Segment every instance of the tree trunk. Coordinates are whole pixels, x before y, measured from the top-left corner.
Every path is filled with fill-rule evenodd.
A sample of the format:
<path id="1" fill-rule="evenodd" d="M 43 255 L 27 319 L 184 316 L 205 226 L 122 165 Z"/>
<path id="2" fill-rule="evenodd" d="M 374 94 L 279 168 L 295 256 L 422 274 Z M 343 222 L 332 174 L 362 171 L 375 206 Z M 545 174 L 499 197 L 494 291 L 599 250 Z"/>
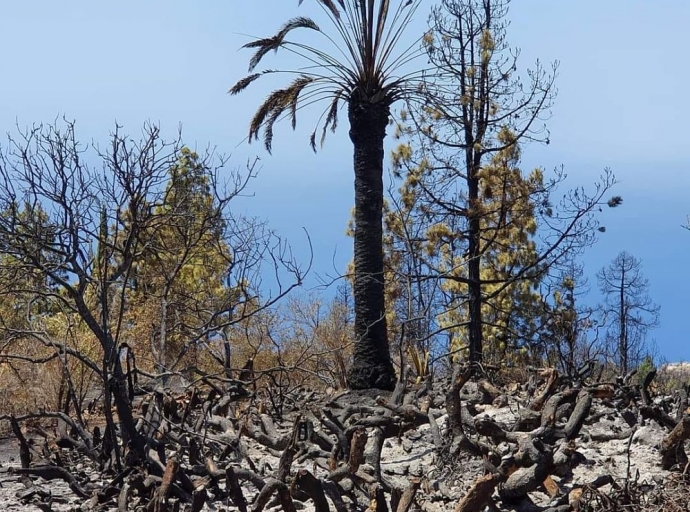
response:
<path id="1" fill-rule="evenodd" d="M 619 299 L 620 297 L 619 312 L 620 331 L 619 334 L 619 347 L 621 366 L 621 371 L 622 375 L 627 375 L 628 371 L 628 357 L 627 334 L 627 323 L 625 301 L 625 290 L 626 286 L 625 281 L 625 270 L 624 266 L 621 270 L 620 288 Z"/>
<path id="2" fill-rule="evenodd" d="M 389 106 L 385 103 L 373 103 L 356 92 L 349 102 L 350 137 L 354 146 L 355 196 L 354 277 L 355 340 L 352 366 L 348 373 L 349 386 L 353 389 L 378 388 L 392 390 L 397 382 L 389 351 L 385 313 L 382 209 L 383 205 L 383 163 L 385 130 L 389 117 Z"/>
<path id="3" fill-rule="evenodd" d="M 479 178 L 478 173 L 481 162 L 475 154 L 467 157 L 468 167 L 468 246 L 468 321 L 469 361 L 474 362 L 481 362 L 483 350 L 482 329 L 482 294 L 481 271 L 481 241 L 480 236 L 481 230 L 479 206 Z"/>
<path id="4" fill-rule="evenodd" d="M 130 401 L 126 384 L 126 377 L 122 369 L 121 363 L 119 357 L 115 362 L 114 370 L 112 374 L 111 389 L 117 413 L 124 445 L 129 450 L 135 450 L 142 461 L 144 453 L 144 441 L 136 429 L 136 425 L 133 414 L 132 405 Z"/>

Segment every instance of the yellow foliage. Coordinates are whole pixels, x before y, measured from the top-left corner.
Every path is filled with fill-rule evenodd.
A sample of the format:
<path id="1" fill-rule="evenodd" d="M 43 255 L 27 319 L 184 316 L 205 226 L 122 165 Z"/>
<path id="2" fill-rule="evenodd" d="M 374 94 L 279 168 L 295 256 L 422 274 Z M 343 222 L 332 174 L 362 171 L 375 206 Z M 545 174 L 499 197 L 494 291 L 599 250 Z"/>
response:
<path id="1" fill-rule="evenodd" d="M 526 321 L 539 302 L 539 296 L 535 291 L 538 283 L 531 281 L 520 281 L 505 285 L 506 281 L 511 279 L 514 271 L 532 263 L 536 257 L 536 245 L 532 238 L 538 228 L 534 213 L 533 194 L 543 188 L 543 176 L 540 169 L 525 177 L 517 165 L 520 157 L 520 151 L 514 134 L 509 129 L 502 129 L 497 139 L 507 147 L 493 155 L 492 159 L 479 171 L 481 197 L 478 204 L 473 205 L 473 211 L 480 216 L 480 224 L 486 245 L 483 249 L 480 277 L 484 280 L 498 281 L 494 284 L 484 283 L 483 296 L 491 296 L 501 289 L 497 295 L 482 305 L 484 348 L 484 355 L 488 361 L 504 358 L 511 345 L 508 339 L 516 314 Z M 444 289 L 455 297 L 455 306 L 445 313 L 440 322 L 447 326 L 463 325 L 467 320 L 467 285 L 456 280 L 447 280 L 443 285 Z M 448 258 L 444 267 L 453 275 L 466 278 L 466 268 L 458 257 L 441 251 L 441 255 Z M 462 350 L 467 345 L 466 328 L 460 327 L 454 330 L 452 350 Z M 430 238 L 430 245 L 437 245 L 428 249 L 429 253 L 437 254 L 445 232 L 439 231 L 438 235 Z"/>

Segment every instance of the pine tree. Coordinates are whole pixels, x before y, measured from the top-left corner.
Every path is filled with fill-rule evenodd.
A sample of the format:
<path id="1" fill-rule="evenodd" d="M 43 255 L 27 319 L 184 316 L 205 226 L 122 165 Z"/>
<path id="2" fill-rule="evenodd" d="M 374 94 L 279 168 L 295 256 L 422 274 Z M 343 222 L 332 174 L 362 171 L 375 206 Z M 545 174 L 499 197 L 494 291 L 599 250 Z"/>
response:
<path id="1" fill-rule="evenodd" d="M 590 194 L 581 189 L 569 191 L 558 205 L 552 205 L 550 197 L 565 175 L 560 169 L 547 179 L 539 168 L 526 175 L 518 168 L 521 146 L 532 141 L 549 142 L 549 134 L 539 121 L 553 101 L 556 65 L 550 74 L 539 65 L 527 74 L 529 79 L 525 85 L 516 73 L 517 52 L 512 52 L 505 41 L 507 1 L 444 0 L 432 13 L 430 29 L 423 39 L 431 62 L 436 68 L 435 83 L 429 87 L 429 99 L 425 105 L 401 113 L 398 133 L 403 140 L 392 157 L 399 173 L 406 181 L 401 199 L 413 190 L 420 216 L 426 224 L 426 256 L 432 270 L 426 279 L 439 279 L 446 294 L 446 312 L 441 316 L 443 327 L 451 334 L 450 347 L 465 350 L 470 361 L 479 362 L 487 355 L 499 357 L 504 347 L 518 347 L 528 342 L 534 331 L 539 279 L 553 264 L 593 242 L 598 224 L 593 215 L 615 178 L 607 170 Z M 484 347 L 487 335 L 491 346 Z"/>
<path id="2" fill-rule="evenodd" d="M 142 253 L 131 274 L 132 292 L 129 296 L 132 306 L 130 313 L 132 329 L 137 331 L 136 338 L 151 341 L 151 349 L 160 372 L 171 371 L 186 356 L 190 364 L 194 363 L 198 347 L 197 328 L 204 324 L 208 311 L 214 311 L 229 293 L 225 282 L 233 257 L 225 238 L 225 214 L 215 200 L 209 184 L 209 171 L 197 153 L 182 147 L 177 162 L 168 170 L 168 181 L 159 204 L 152 205 L 153 215 L 142 235 Z M 243 290 L 234 290 L 239 297 Z"/>

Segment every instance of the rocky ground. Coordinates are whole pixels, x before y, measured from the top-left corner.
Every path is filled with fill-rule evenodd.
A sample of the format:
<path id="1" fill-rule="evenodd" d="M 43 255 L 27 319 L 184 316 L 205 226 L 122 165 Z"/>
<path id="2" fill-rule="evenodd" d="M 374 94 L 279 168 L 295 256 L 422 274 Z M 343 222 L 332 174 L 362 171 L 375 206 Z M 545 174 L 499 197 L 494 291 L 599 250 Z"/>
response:
<path id="1" fill-rule="evenodd" d="M 672 430 L 684 413 L 675 397 L 655 397 L 646 405 L 631 386 L 590 387 L 568 392 L 568 384 L 555 385 L 547 375 L 536 392 L 514 385 L 499 389 L 483 381 L 471 380 L 461 383 L 458 404 L 451 403 L 446 385 L 409 387 L 402 396 L 348 393 L 328 396 L 302 390 L 286 408 L 282 419 L 270 414 L 260 401 L 225 410 L 202 406 L 188 428 L 175 424 L 176 416 L 160 422 L 158 435 L 178 439 L 168 444 L 160 473 L 147 466 L 130 473 L 113 486 L 117 472 L 101 471 L 96 462 L 65 447 L 42 461 L 39 448 L 47 439 L 27 430 L 34 448 L 33 467 L 59 463 L 76 479 L 71 484 L 53 474 L 15 473 L 20 466 L 16 440 L 7 438 L 0 443 L 0 510 L 177 510 L 285 511 L 348 512 L 352 510 L 454 512 L 489 509 L 564 512 L 572 510 L 689 510 L 682 497 L 687 491 L 679 462 L 663 468 L 661 454 Z M 174 465 L 173 484 L 159 509 L 150 505 Z M 199 454 L 178 434 L 186 431 L 188 441 L 194 438 L 193 422 L 203 438 Z M 347 456 L 339 452 L 343 433 L 347 435 Z M 74 482 L 92 497 L 77 497 Z M 683 440 L 673 449 L 684 454 Z M 240 490 L 230 488 L 233 474 Z M 321 489 L 315 496 L 309 482 Z M 302 436 L 301 426 L 310 431 Z"/>

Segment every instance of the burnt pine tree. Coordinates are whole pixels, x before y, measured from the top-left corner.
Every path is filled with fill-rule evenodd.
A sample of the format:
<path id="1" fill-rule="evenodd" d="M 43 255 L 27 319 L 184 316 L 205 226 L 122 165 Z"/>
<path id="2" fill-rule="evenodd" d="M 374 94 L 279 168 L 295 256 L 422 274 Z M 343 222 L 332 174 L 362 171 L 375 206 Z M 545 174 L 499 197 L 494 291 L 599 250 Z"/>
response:
<path id="1" fill-rule="evenodd" d="M 249 63 L 249 74 L 230 89 L 230 94 L 238 94 L 257 79 L 267 74 L 284 73 L 297 75 L 285 88 L 274 90 L 259 107 L 250 123 L 249 141 L 262 137 L 266 150 L 271 151 L 274 123 L 280 119 L 288 117 L 295 129 L 297 109 L 315 102 L 326 101 L 326 107 L 310 139 L 312 149 L 316 150 L 316 136 L 319 129 L 321 145 L 329 128 L 332 132 L 337 128 L 339 107 L 346 104 L 350 126 L 349 135 L 354 147 L 355 201 L 354 274 L 355 341 L 353 362 L 348 374 L 349 386 L 354 389 L 378 388 L 393 389 L 396 379 L 389 352 L 384 300 L 382 229 L 384 140 L 392 103 L 400 99 L 413 99 L 420 91 L 422 71 L 412 69 L 411 73 L 405 73 L 412 60 L 421 53 L 418 42 L 407 43 L 401 38 L 422 0 L 316 0 L 330 22 L 330 31 L 323 31 L 311 18 L 299 17 L 289 20 L 274 36 L 253 41 L 243 46 L 256 50 Z M 307 65 L 299 70 L 255 70 L 269 52 L 279 50 L 301 57 Z M 334 44 L 331 54 L 322 48 L 287 39 L 295 29 L 305 29 L 322 35 L 326 44 Z"/>
<path id="2" fill-rule="evenodd" d="M 602 312 L 607 330 L 607 340 L 612 349 L 615 363 L 619 366 L 623 375 L 642 362 L 647 349 L 645 342 L 647 331 L 658 325 L 660 307 L 648 296 L 649 282 L 643 275 L 641 260 L 622 250 L 611 263 L 596 273 L 600 290 L 604 297 Z"/>
<path id="3" fill-rule="evenodd" d="M 451 348 L 476 363 L 498 354 L 493 347 L 529 348 L 537 333 L 533 314 L 525 314 L 536 305 L 535 287 L 548 270 L 594 242 L 599 225 L 595 215 L 616 178 L 607 170 L 591 190 L 574 189 L 565 193 L 560 201 L 554 203 L 553 196 L 566 174 L 557 168 L 549 177 L 539 168 L 525 174 L 520 167 L 520 151 L 529 142 L 549 143 L 549 133 L 545 126 L 555 94 L 556 62 L 549 71 L 538 63 L 522 75 L 517 71 L 518 51 L 511 48 L 506 40 L 508 0 L 443 0 L 432 11 L 429 30 L 422 39 L 435 77 L 425 90 L 427 101 L 404 112 L 397 134 L 404 139 L 393 155 L 396 171 L 406 179 L 400 196 L 411 198 L 429 226 L 426 235 L 426 265 L 433 271 L 423 279 L 439 279 L 444 290 L 444 312 L 441 328 L 450 335 Z M 619 206 L 621 199 L 612 197 L 608 206 Z"/>
<path id="4" fill-rule="evenodd" d="M 519 52 L 511 49 L 506 41 L 508 2 L 504 0 L 444 0 L 432 10 L 429 30 L 423 39 L 429 60 L 434 67 L 436 79 L 429 92 L 429 101 L 418 110 L 411 109 L 407 134 L 412 134 L 418 154 L 413 156 L 413 173 L 421 173 L 431 178 L 433 184 L 420 187 L 439 213 L 442 221 L 463 244 L 462 265 L 452 265 L 467 271 L 464 276 L 454 276 L 453 280 L 466 288 L 466 320 L 463 324 L 466 335 L 469 361 L 477 362 L 483 359 L 483 324 L 482 308 L 486 302 L 485 289 L 487 284 L 482 277 L 482 266 L 488 247 L 496 237 L 483 228 L 483 171 L 496 154 L 508 152 L 529 141 L 548 142 L 548 133 L 543 125 L 555 94 L 554 86 L 557 64 L 548 73 L 537 61 L 536 69 L 529 71 L 524 85 L 516 70 Z"/>

